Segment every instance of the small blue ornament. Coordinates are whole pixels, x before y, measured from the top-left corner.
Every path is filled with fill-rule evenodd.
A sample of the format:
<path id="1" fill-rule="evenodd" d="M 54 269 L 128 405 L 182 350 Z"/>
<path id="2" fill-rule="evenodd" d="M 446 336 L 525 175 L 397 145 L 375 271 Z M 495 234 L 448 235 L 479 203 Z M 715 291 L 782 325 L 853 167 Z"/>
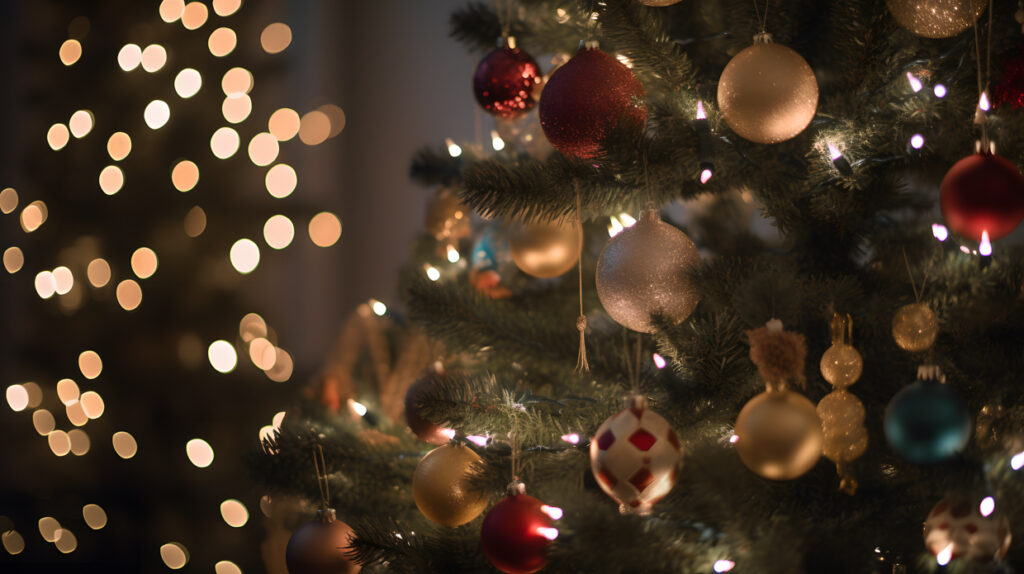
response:
<path id="1" fill-rule="evenodd" d="M 892 399 L 886 409 L 884 424 L 885 434 L 890 447 L 906 460 L 919 464 L 939 462 L 953 457 L 965 447 L 970 437 L 971 429 L 971 416 L 961 397 L 948 385 L 931 380 L 919 380 L 899 391 Z"/>
<path id="2" fill-rule="evenodd" d="M 471 269 L 478 271 L 496 271 L 500 274 L 504 275 L 508 265 L 511 261 L 510 249 L 506 231 L 502 226 L 492 224 L 487 226 L 473 247 L 471 258 Z"/>

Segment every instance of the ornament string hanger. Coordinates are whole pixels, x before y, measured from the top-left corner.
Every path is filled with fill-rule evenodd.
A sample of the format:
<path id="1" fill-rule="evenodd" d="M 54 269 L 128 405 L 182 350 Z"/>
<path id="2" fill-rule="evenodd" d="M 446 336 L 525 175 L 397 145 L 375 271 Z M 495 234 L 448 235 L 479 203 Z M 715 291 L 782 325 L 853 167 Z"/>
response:
<path id="1" fill-rule="evenodd" d="M 766 27 L 767 16 L 768 12 L 769 0 L 765 0 L 763 15 L 758 4 L 758 0 L 753 0 L 753 2 L 758 23 L 760 27 L 760 33 L 755 36 L 755 41 L 768 41 L 772 38 L 768 33 Z"/>
<path id="2" fill-rule="evenodd" d="M 978 147 L 979 153 L 994 153 L 994 145 L 988 138 L 986 113 L 989 106 L 987 93 L 991 77 L 991 64 L 993 16 L 993 1 L 989 0 L 988 11 L 988 23 L 986 41 L 986 58 L 984 68 L 984 76 L 982 69 L 981 51 L 977 16 L 973 16 L 973 23 L 978 90 L 978 101 L 976 110 L 975 123 L 980 124 L 981 132 L 981 137 Z"/>
<path id="3" fill-rule="evenodd" d="M 313 460 L 317 483 L 321 498 L 321 509 L 329 508 L 330 502 L 329 483 L 327 474 L 326 465 L 323 453 L 322 445 L 318 443 L 313 452 Z"/>
<path id="4" fill-rule="evenodd" d="M 915 296 L 915 302 L 920 303 L 923 296 L 925 287 L 928 279 L 928 273 L 927 269 L 925 270 L 920 289 L 918 289 L 910 263 L 905 249 L 902 249 L 902 253 L 909 279 L 911 283 L 911 286 Z"/>
<path id="5" fill-rule="evenodd" d="M 506 45 L 510 48 L 515 49 L 515 42 L 511 35 L 510 31 L 515 9 L 514 0 L 494 0 L 495 12 L 498 18 L 501 31 L 500 48 Z"/>
<path id="6" fill-rule="evenodd" d="M 512 420 L 512 429 L 509 434 L 510 451 L 510 462 L 512 479 L 508 487 L 508 495 L 513 496 L 521 494 L 525 494 L 525 485 L 521 480 L 519 474 L 519 461 L 521 449 L 519 426 L 519 418 L 516 412 L 518 405 L 513 405 Z"/>
<path id="7" fill-rule="evenodd" d="M 576 320 L 576 328 L 579 333 L 579 346 L 576 372 L 589 372 L 590 368 L 587 356 L 585 337 L 587 322 L 586 316 L 584 311 L 583 292 L 582 260 L 584 241 L 581 194 L 578 181 L 574 181 L 575 193 L 579 251 L 577 259 L 578 281 L 579 314 Z"/>

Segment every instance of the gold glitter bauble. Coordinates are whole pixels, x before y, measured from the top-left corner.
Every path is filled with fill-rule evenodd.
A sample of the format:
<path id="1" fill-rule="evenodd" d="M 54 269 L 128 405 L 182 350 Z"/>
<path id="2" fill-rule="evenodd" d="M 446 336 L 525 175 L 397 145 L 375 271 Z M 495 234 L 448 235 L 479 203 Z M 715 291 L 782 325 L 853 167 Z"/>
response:
<path id="1" fill-rule="evenodd" d="M 821 422 L 812 403 L 801 394 L 786 390 L 764 392 L 751 399 L 742 409 L 735 424 L 736 448 L 743 463 L 752 471 L 763 477 L 775 480 L 787 480 L 799 477 L 813 467 L 821 455 L 823 440 Z"/>
<path id="2" fill-rule="evenodd" d="M 791 139 L 805 129 L 815 115 L 818 98 L 818 86 L 812 69 L 798 53 L 787 47 L 769 42 L 757 42 L 734 56 L 724 69 L 719 82 L 717 99 L 721 113 L 732 130 L 745 139 L 759 143 L 772 144 Z"/>
<path id="3" fill-rule="evenodd" d="M 988 4 L 988 0 L 886 0 L 889 10 L 900 25 L 916 35 L 929 38 L 948 38 L 959 34 L 969 28 L 976 17 L 980 15 Z"/>
<path id="4" fill-rule="evenodd" d="M 856 396 L 844 390 L 837 390 L 825 396 L 819 403 L 816 410 L 821 422 L 824 435 L 848 434 L 862 427 L 865 416 L 864 406 Z"/>
<path id="5" fill-rule="evenodd" d="M 514 222 L 509 231 L 509 241 L 512 258 L 519 269 L 532 276 L 540 278 L 551 278 L 564 274 L 575 266 L 580 254 L 580 227 L 574 220 L 567 222 L 528 223 Z"/>
<path id="6" fill-rule="evenodd" d="M 824 434 L 823 455 L 830 460 L 836 463 L 853 461 L 858 458 L 865 452 L 868 445 L 868 437 L 867 430 L 863 427 L 858 427 L 849 433 L 837 434 Z"/>
<path id="7" fill-rule="evenodd" d="M 680 230 L 662 221 L 656 210 L 647 210 L 642 213 L 638 222 L 609 240 L 601 253 L 597 264 L 596 285 L 599 298 L 604 308 L 615 321 L 632 330 L 648 333 L 656 332 L 656 327 L 651 319 L 653 315 L 658 315 L 673 323 L 679 323 L 691 314 L 699 301 L 699 297 L 687 278 L 687 271 L 700 264 L 700 255 L 693 242 Z"/>
<path id="8" fill-rule="evenodd" d="M 430 520 L 443 526 L 452 527 L 467 523 L 477 517 L 487 505 L 487 498 L 480 493 L 469 488 L 473 471 L 471 467 L 482 459 L 468 447 L 443 445 L 429 452 L 418 464 L 412 479 L 412 491 L 415 502 L 420 511 Z"/>
<path id="9" fill-rule="evenodd" d="M 938 321 L 933 311 L 925 303 L 913 303 L 901 307 L 894 316 L 892 327 L 892 335 L 898 346 L 905 350 L 913 352 L 923 351 L 931 347 L 935 340 L 938 332 Z"/>
<path id="10" fill-rule="evenodd" d="M 649 6 L 658 7 L 663 7 L 672 5 L 677 3 L 682 0 L 637 0 L 642 4 Z"/>
<path id="11" fill-rule="evenodd" d="M 862 372 L 863 364 L 861 355 L 852 345 L 841 343 L 835 343 L 823 355 L 820 362 L 820 369 L 824 378 L 837 389 L 842 389 L 854 384 L 859 378 Z"/>

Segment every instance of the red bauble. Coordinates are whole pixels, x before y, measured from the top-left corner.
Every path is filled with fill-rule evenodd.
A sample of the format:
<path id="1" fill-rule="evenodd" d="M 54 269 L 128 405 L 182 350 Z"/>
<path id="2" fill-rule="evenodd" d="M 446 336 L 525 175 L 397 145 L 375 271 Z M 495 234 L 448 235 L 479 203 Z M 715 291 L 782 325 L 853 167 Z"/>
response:
<path id="1" fill-rule="evenodd" d="M 348 525 L 335 518 L 335 511 L 331 509 L 320 509 L 318 513 L 318 518 L 304 524 L 294 531 L 286 547 L 285 560 L 289 574 L 351 574 L 359 571 L 360 567 L 350 562 L 345 554 L 348 550 L 353 531 Z"/>
<path id="2" fill-rule="evenodd" d="M 645 94 L 644 87 L 628 67 L 610 55 L 596 48 L 583 48 L 572 59 L 553 73 L 542 92 L 539 112 L 542 128 L 550 143 L 563 154 L 580 159 L 596 157 L 605 141 L 618 126 L 639 135 L 646 120 L 646 109 L 643 100 Z"/>
<path id="3" fill-rule="evenodd" d="M 941 184 L 940 195 L 941 210 L 944 218 L 951 229 L 966 237 L 977 241 L 981 240 L 983 231 L 988 231 L 989 239 L 995 240 L 1012 232 L 1024 218 L 1024 178 L 1013 163 L 995 154 L 977 153 L 958 161 L 946 174 Z"/>
<path id="4" fill-rule="evenodd" d="M 519 116 L 534 106 L 533 91 L 541 81 L 539 68 L 536 62 L 529 54 L 514 46 L 514 40 L 510 38 L 506 45 L 491 52 L 481 60 L 476 69 L 473 80 L 473 90 L 477 101 L 485 110 L 498 117 L 509 118 Z"/>
<path id="5" fill-rule="evenodd" d="M 423 441 L 440 446 L 448 443 L 451 437 L 450 429 L 443 429 L 420 414 L 417 404 L 421 399 L 432 387 L 435 383 L 435 377 L 444 377 L 439 373 L 438 375 L 428 375 L 416 380 L 408 389 L 404 399 L 405 413 L 406 422 L 413 433 Z"/>
<path id="6" fill-rule="evenodd" d="M 496 568 L 507 574 L 530 574 L 543 568 L 546 564 L 545 550 L 552 539 L 558 534 L 552 525 L 552 519 L 544 510 L 544 504 L 539 500 L 525 494 L 516 494 L 507 497 L 494 506 L 485 516 L 481 529 L 481 541 L 484 554 Z"/>

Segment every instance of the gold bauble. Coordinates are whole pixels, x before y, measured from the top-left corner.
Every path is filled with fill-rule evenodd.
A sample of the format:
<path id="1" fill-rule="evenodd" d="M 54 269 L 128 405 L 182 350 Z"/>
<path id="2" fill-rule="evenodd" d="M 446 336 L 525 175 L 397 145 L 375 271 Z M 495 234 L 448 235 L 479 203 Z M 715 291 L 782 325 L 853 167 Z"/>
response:
<path id="1" fill-rule="evenodd" d="M 752 471 L 766 478 L 777 480 L 789 480 L 800 476 L 813 467 L 821 455 L 823 439 L 821 424 L 813 404 L 801 394 L 785 390 L 764 392 L 751 399 L 742 409 L 735 424 L 736 448 L 743 463 Z"/>
<path id="2" fill-rule="evenodd" d="M 529 275 L 540 278 L 551 278 L 564 274 L 575 266 L 580 254 L 580 228 L 575 219 L 567 222 L 524 223 L 516 222 L 511 225 L 509 232 L 509 242 L 512 258 L 518 268 Z"/>
<path id="3" fill-rule="evenodd" d="M 900 25 L 916 35 L 929 38 L 948 38 L 959 34 L 971 26 L 975 18 L 980 15 L 988 4 L 988 0 L 886 0 L 889 10 Z"/>
<path id="4" fill-rule="evenodd" d="M 656 7 L 663 7 L 672 5 L 677 3 L 682 0 L 637 0 L 642 4 L 649 6 Z"/>
<path id="5" fill-rule="evenodd" d="M 862 358 L 859 352 L 851 345 L 843 343 L 834 343 L 823 355 L 820 362 L 820 369 L 824 378 L 837 389 L 843 389 L 855 383 L 861 375 L 863 366 Z"/>
<path id="6" fill-rule="evenodd" d="M 868 445 L 868 437 L 867 430 L 863 427 L 858 427 L 852 432 L 840 434 L 824 434 L 823 455 L 831 461 L 836 463 L 853 461 L 858 458 L 865 452 Z"/>
<path id="7" fill-rule="evenodd" d="M 759 42 L 739 52 L 726 66 L 719 81 L 717 99 L 721 113 L 732 130 L 742 137 L 753 142 L 769 144 L 782 142 L 792 138 L 805 129 L 815 115 L 818 98 L 818 86 L 812 69 L 798 53 L 787 47 L 769 41 Z"/>
<path id="8" fill-rule="evenodd" d="M 857 397 L 845 390 L 837 390 L 825 396 L 819 403 L 816 410 L 821 422 L 823 431 L 825 435 L 849 434 L 861 428 L 865 417 L 865 408 Z"/>
<path id="9" fill-rule="evenodd" d="M 471 489 L 470 482 L 474 472 L 472 465 L 480 461 L 480 457 L 468 447 L 444 445 L 429 452 L 418 464 L 412 479 L 412 491 L 415 502 L 420 511 L 430 520 L 443 526 L 454 527 L 471 521 L 481 513 L 487 504 L 487 498 L 477 491 Z"/>
<path id="10" fill-rule="evenodd" d="M 894 316 L 892 327 L 892 335 L 898 346 L 905 350 L 913 352 L 923 351 L 931 347 L 935 340 L 938 332 L 938 320 L 933 311 L 925 303 L 913 303 L 901 307 Z"/>

